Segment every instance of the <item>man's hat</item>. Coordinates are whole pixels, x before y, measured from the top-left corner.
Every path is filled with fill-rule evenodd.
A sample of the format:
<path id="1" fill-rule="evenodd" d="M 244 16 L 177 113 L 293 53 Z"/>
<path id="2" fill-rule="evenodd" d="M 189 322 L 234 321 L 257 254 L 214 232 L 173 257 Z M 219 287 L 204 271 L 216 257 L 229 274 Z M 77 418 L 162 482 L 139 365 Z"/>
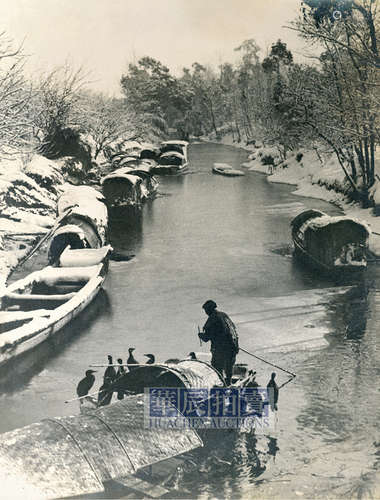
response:
<path id="1" fill-rule="evenodd" d="M 217 304 L 212 300 L 207 300 L 202 306 L 203 309 L 215 309 L 217 306 Z"/>

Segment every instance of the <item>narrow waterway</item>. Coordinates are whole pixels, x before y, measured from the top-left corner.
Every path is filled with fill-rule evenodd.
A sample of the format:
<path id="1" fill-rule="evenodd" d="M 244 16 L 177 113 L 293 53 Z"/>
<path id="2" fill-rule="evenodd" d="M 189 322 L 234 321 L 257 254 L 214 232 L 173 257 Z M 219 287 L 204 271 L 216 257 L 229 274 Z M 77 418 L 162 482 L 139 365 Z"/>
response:
<path id="1" fill-rule="evenodd" d="M 106 362 L 106 354 L 126 359 L 128 346 L 136 347 L 135 356 L 143 362 L 145 353 L 154 353 L 158 361 L 184 357 L 191 351 L 208 352 L 208 345 L 199 346 L 196 327 L 206 320 L 200 305 L 210 297 L 238 324 L 241 346 L 296 373 L 298 377 L 281 391 L 277 427 L 259 435 L 238 434 L 221 439 L 212 452 L 198 458 L 200 462 L 197 472 L 183 475 L 182 484 L 195 498 L 219 497 L 238 498 L 256 495 L 285 498 L 353 494 L 372 487 L 379 462 L 378 397 L 379 354 L 376 350 L 377 322 L 380 312 L 379 274 L 374 266 L 357 282 L 336 283 L 323 279 L 293 261 L 289 225 L 292 218 L 306 208 L 319 208 L 331 214 L 339 213 L 338 209 L 321 201 L 293 196 L 291 186 L 269 184 L 262 174 L 247 172 L 245 177 L 227 178 L 210 173 L 213 162 L 226 162 L 237 168 L 246 158 L 246 152 L 232 147 L 199 143 L 189 148 L 190 174 L 180 177 L 160 177 L 159 197 L 145 205 L 140 214 L 127 214 L 111 221 L 111 240 L 116 250 L 136 256 L 128 262 L 112 262 L 104 290 L 82 316 L 65 330 L 60 344 L 47 345 L 22 362 L 34 366 L 19 376 L 16 367 L 0 398 L 0 431 L 6 431 L 50 416 L 74 414 L 78 411 L 77 405 L 64 404 L 64 400 L 74 397 L 76 384 L 90 364 Z M 271 369 L 240 352 L 238 361 L 248 363 L 259 373 L 258 382 L 264 385 L 268 382 Z M 278 373 L 279 384 L 288 378 Z M 101 384 L 101 372 L 95 387 Z"/>

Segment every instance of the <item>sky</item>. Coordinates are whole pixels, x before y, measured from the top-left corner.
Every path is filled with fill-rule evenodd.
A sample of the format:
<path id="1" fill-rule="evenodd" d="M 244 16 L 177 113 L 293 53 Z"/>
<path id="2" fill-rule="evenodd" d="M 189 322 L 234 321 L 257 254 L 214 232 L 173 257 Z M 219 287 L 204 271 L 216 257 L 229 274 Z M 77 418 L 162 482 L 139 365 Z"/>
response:
<path id="1" fill-rule="evenodd" d="M 157 59 L 169 67 L 174 74 L 179 75 L 183 67 L 190 67 L 193 62 L 216 65 L 226 61 L 236 62 L 237 55 L 234 49 L 247 39 L 254 38 L 262 49 L 261 55 L 265 56 L 267 49 L 279 38 L 287 43 L 296 60 L 302 56 L 302 42 L 294 32 L 285 28 L 297 15 L 302 0 L 0 0 L 0 30 L 19 43 L 23 42 L 24 52 L 30 56 L 27 65 L 28 72 L 35 76 L 40 71 L 46 71 L 67 61 L 75 67 L 83 66 L 90 74 L 91 88 L 112 95 L 118 95 L 120 77 L 126 70 L 129 62 L 135 62 L 141 57 L 147 55 Z"/>

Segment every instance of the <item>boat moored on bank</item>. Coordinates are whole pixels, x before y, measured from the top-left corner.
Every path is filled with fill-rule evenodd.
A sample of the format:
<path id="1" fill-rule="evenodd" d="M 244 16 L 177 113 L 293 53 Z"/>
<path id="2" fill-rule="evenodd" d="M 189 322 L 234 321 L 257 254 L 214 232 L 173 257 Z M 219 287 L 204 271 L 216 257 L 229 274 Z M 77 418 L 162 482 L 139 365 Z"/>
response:
<path id="1" fill-rule="evenodd" d="M 116 170 L 102 179 L 102 190 L 109 207 L 140 206 L 143 201 L 153 196 L 157 192 L 158 182 L 152 174 L 152 168 L 147 164 L 142 161 L 138 160 L 136 162 L 125 167 Z"/>
<path id="2" fill-rule="evenodd" d="M 26 277 L 3 288 L 0 294 L 1 307 L 0 318 L 0 368 L 21 354 L 29 351 L 46 340 L 53 337 L 68 323 L 73 319 L 93 300 L 100 290 L 106 276 L 108 267 L 108 260 L 111 247 L 107 245 L 97 249 L 71 249 L 67 247 L 61 254 L 55 267 L 49 266 L 41 270 L 33 272 Z"/>
<path id="3" fill-rule="evenodd" d="M 86 186 L 73 186 L 63 193 L 58 201 L 57 210 L 60 221 L 59 225 L 54 231 L 50 241 L 48 253 L 49 263 L 54 264 L 59 258 L 61 254 L 68 245 L 71 249 L 98 248 L 107 245 L 108 235 L 108 213 L 104 196 L 94 188 Z"/>
<path id="4" fill-rule="evenodd" d="M 187 152 L 188 142 L 186 141 L 173 140 L 169 141 L 166 141 L 161 144 L 159 157 L 157 166 L 153 167 L 153 173 L 163 175 L 168 174 L 170 175 L 184 173 L 188 167 L 188 161 Z"/>
<path id="5" fill-rule="evenodd" d="M 320 211 L 311 209 L 304 212 L 295 217 L 291 223 L 294 246 L 296 256 L 304 258 L 314 267 L 327 272 L 359 271 L 367 268 L 367 259 L 368 241 L 370 232 L 368 227 L 363 223 L 355 219 L 345 216 L 330 216 Z"/>

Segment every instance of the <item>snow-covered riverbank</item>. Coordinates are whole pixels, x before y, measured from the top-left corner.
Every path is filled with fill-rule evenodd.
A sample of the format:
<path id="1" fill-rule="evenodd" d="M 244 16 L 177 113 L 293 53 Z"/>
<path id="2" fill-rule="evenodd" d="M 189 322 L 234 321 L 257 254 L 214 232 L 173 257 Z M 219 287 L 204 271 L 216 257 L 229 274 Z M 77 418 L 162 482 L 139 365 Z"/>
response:
<path id="1" fill-rule="evenodd" d="M 347 185 L 343 171 L 336 158 L 335 154 L 320 153 L 315 150 L 301 149 L 289 154 L 285 161 L 281 161 L 277 148 L 273 147 L 259 147 L 252 145 L 245 146 L 233 142 L 231 136 L 226 136 L 220 141 L 224 144 L 243 148 L 250 152 L 248 161 L 241 165 L 251 170 L 267 175 L 268 182 L 289 184 L 297 186 L 292 194 L 313 198 L 321 199 L 339 206 L 347 216 L 356 218 L 366 223 L 372 231 L 370 238 L 370 250 L 376 257 L 380 258 L 380 217 L 375 216 L 372 208 L 363 209 L 358 203 L 351 201 L 345 194 Z M 373 195 L 380 188 L 380 183 L 376 182 L 371 191 Z M 274 166 L 266 164 L 273 159 Z"/>
<path id="2" fill-rule="evenodd" d="M 41 156 L 35 155 L 26 162 L 21 157 L 11 160 L 4 160 L 0 162 L 0 278 L 1 282 L 5 281 L 11 269 L 28 253 L 30 249 L 49 229 L 54 223 L 56 215 L 56 203 L 57 197 L 64 187 L 64 179 L 56 163 Z"/>

